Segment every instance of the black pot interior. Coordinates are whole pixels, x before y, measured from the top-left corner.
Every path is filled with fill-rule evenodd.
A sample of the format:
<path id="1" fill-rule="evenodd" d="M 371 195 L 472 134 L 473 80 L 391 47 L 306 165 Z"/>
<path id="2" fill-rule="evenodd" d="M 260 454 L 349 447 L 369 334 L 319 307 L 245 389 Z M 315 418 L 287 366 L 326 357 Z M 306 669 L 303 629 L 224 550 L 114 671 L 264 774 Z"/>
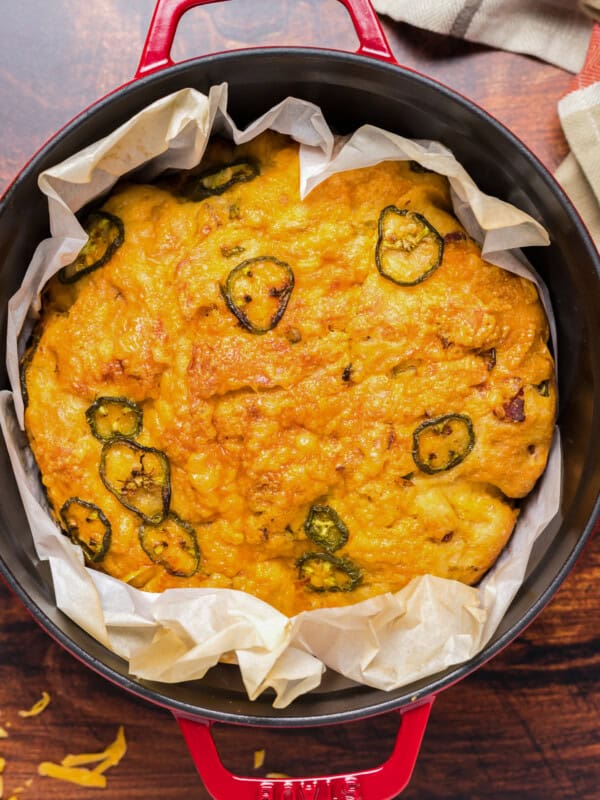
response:
<path id="1" fill-rule="evenodd" d="M 319 104 L 332 128 L 344 134 L 367 122 L 410 137 L 436 139 L 450 147 L 482 189 L 519 206 L 545 225 L 553 241 L 549 248 L 530 248 L 527 254 L 549 288 L 557 320 L 560 407 L 559 420 L 564 452 L 564 484 L 560 515 L 542 535 L 534 551 L 525 582 L 491 642 L 479 656 L 468 663 L 390 693 L 356 685 L 330 672 L 325 676 L 322 686 L 281 711 L 273 710 L 268 693 L 252 704 L 247 698 L 236 667 L 217 666 L 201 681 L 172 685 L 141 682 L 128 676 L 125 662 L 98 644 L 56 609 L 47 566 L 36 557 L 3 442 L 0 456 L 3 479 L 0 490 L 0 567 L 10 585 L 50 634 L 94 669 L 138 695 L 183 714 L 242 723 L 281 725 L 310 725 L 343 721 L 400 707 L 439 690 L 467 674 L 512 640 L 551 598 L 582 549 L 598 515 L 600 478 L 600 313 L 600 268 L 597 254 L 575 212 L 539 162 L 498 123 L 472 104 L 423 76 L 362 57 L 304 49 L 260 49 L 189 61 L 127 86 L 93 106 L 57 135 L 26 167 L 6 195 L 0 208 L 0 272 L 2 349 L 4 353 L 7 301 L 17 288 L 37 243 L 48 235 L 46 200 L 37 189 L 37 174 L 108 133 L 147 104 L 179 88 L 190 87 L 206 92 L 212 84 L 229 83 L 230 110 L 240 128 L 288 95 L 295 95 Z M 6 372 L 2 367 L 2 387 L 8 387 Z"/>

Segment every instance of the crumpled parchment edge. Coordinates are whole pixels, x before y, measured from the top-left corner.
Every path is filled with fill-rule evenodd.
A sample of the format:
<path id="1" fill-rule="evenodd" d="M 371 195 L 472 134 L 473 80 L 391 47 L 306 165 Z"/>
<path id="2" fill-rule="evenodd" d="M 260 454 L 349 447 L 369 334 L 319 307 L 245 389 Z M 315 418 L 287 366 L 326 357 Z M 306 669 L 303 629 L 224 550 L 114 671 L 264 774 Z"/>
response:
<path id="1" fill-rule="evenodd" d="M 275 691 L 274 707 L 283 708 L 301 694 L 319 686 L 326 665 L 353 680 L 385 690 L 395 689 L 471 658 L 486 645 L 522 582 L 533 542 L 558 511 L 561 482 L 560 440 L 556 435 L 546 471 L 527 502 L 507 549 L 477 588 L 431 576 L 418 577 L 398 593 L 382 595 L 351 606 L 304 612 L 291 619 L 251 595 L 227 589 L 172 589 L 159 594 L 146 593 L 84 565 L 82 554 L 60 531 L 50 517 L 24 432 L 18 357 L 40 309 L 39 290 L 58 269 L 74 260 L 86 237 L 73 212 L 110 190 L 122 174 L 140 170 L 148 181 L 166 169 L 187 169 L 199 163 L 211 132 L 226 134 L 240 145 L 269 127 L 300 141 L 301 189 L 302 197 L 332 173 L 389 160 L 410 159 L 449 178 L 455 213 L 469 234 L 481 244 L 485 259 L 537 282 L 554 331 L 546 292 L 516 248 L 549 244 L 548 234 L 537 221 L 513 206 L 482 193 L 449 151 L 439 142 L 411 140 L 371 126 L 362 126 L 351 137 L 335 138 L 318 106 L 289 97 L 243 130 L 239 130 L 227 112 L 227 85 L 213 86 L 207 96 L 187 88 L 156 101 L 111 134 L 39 176 L 39 187 L 48 197 L 52 237 L 39 244 L 19 290 L 8 303 L 7 364 L 13 392 L 0 392 L 0 421 L 38 555 L 49 561 L 58 607 L 91 635 L 128 661 L 130 673 L 141 678 L 169 682 L 198 679 L 221 660 L 237 663 L 249 698 L 254 700 L 269 686 Z"/>

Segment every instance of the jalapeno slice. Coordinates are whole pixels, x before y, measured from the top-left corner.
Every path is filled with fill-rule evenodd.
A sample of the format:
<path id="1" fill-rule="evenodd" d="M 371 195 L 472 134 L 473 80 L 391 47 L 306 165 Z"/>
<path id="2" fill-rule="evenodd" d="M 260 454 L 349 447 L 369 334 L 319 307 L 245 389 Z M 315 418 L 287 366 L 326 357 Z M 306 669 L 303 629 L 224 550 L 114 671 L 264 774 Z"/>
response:
<path id="1" fill-rule="evenodd" d="M 146 523 L 160 524 L 168 514 L 171 489 L 169 460 L 163 452 L 151 447 L 145 447 L 131 440 L 118 438 L 105 443 L 102 450 L 100 464 L 100 476 L 105 486 L 125 507 L 139 515 Z"/>
<path id="2" fill-rule="evenodd" d="M 227 278 L 225 284 L 220 287 L 226 305 L 245 329 L 254 334 L 263 334 L 275 328 L 284 314 L 295 283 L 294 275 L 289 265 L 271 256 L 260 256 L 242 262 L 232 269 Z"/>
<path id="3" fill-rule="evenodd" d="M 304 524 L 306 535 L 317 545 L 330 552 L 334 552 L 344 546 L 349 537 L 348 529 L 335 510 L 326 505 L 312 505 Z"/>
<path id="4" fill-rule="evenodd" d="M 235 256 L 239 256 L 246 251 L 244 247 L 240 245 L 230 246 L 223 245 L 220 249 L 223 257 L 228 259 Z"/>
<path id="5" fill-rule="evenodd" d="M 384 208 L 380 214 L 378 228 L 378 237 L 375 254 L 377 269 L 383 277 L 401 286 L 415 286 L 431 276 L 441 263 L 444 249 L 444 241 L 438 232 L 425 217 L 417 213 L 391 205 Z"/>
<path id="6" fill-rule="evenodd" d="M 475 435 L 471 419 L 465 414 L 446 414 L 423 422 L 413 431 L 413 442 L 412 453 L 415 463 L 420 470 L 428 474 L 433 474 L 446 471 L 461 463 L 473 449 L 475 442 Z"/>
<path id="7" fill-rule="evenodd" d="M 124 243 L 124 226 L 122 220 L 118 217 L 105 211 L 95 211 L 90 213 L 84 221 L 83 226 L 88 236 L 88 240 L 74 261 L 60 270 L 58 276 L 61 282 L 67 284 L 73 283 L 88 274 L 107 263 L 116 251 Z"/>
<path id="8" fill-rule="evenodd" d="M 222 194 L 236 184 L 251 181 L 260 174 L 260 166 L 256 160 L 248 158 L 242 158 L 237 160 L 210 168 L 196 175 L 190 175 L 185 182 L 181 193 L 186 198 L 193 201 L 200 201 L 210 196 Z"/>
<path id="9" fill-rule="evenodd" d="M 487 369 L 490 373 L 496 365 L 497 355 L 496 350 L 497 349 L 493 347 L 486 350 L 479 351 L 478 355 L 483 358 Z"/>
<path id="10" fill-rule="evenodd" d="M 66 532 L 73 543 L 80 546 L 89 562 L 96 563 L 102 561 L 110 547 L 111 537 L 111 525 L 101 509 L 93 503 L 85 501 L 77 497 L 71 497 L 63 505 L 60 510 L 60 515 L 65 527 Z"/>
<path id="11" fill-rule="evenodd" d="M 299 571 L 299 577 L 305 584 L 306 589 L 316 592 L 348 592 L 353 590 L 362 582 L 363 576 L 361 569 L 353 562 L 347 558 L 338 557 L 328 552 L 306 552 L 295 561 Z"/>
<path id="12" fill-rule="evenodd" d="M 142 523 L 139 529 L 139 538 L 142 549 L 154 563 L 161 565 L 168 573 L 177 577 L 190 577 L 198 571 L 201 556 L 195 529 L 187 522 L 179 518 L 174 512 L 170 512 L 166 518 L 160 523 L 155 525 Z"/>
<path id="13" fill-rule="evenodd" d="M 124 397 L 102 396 L 96 399 L 85 412 L 87 421 L 94 436 L 101 441 L 106 442 L 116 438 L 125 438 L 130 439 L 138 436 L 142 428 L 142 410 L 135 402 Z"/>
<path id="14" fill-rule="evenodd" d="M 35 334 L 32 338 L 31 342 L 25 351 L 21 359 L 19 366 L 20 385 L 24 406 L 26 408 L 29 402 L 29 396 L 27 382 L 27 374 L 32 362 L 41 337 L 40 334 Z"/>
<path id="15" fill-rule="evenodd" d="M 409 160 L 408 164 L 411 171 L 415 173 L 433 173 L 433 170 L 425 167 L 417 161 L 413 160 Z"/>
<path id="16" fill-rule="evenodd" d="M 541 396 L 546 397 L 550 396 L 550 380 L 545 380 L 540 383 L 536 385 L 537 390 Z"/>

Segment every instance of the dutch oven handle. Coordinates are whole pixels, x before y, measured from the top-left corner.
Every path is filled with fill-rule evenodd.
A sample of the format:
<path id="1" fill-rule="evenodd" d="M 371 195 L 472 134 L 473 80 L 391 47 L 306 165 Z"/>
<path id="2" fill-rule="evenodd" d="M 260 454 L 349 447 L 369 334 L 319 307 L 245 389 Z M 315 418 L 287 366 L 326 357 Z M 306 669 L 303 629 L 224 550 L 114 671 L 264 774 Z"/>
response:
<path id="1" fill-rule="evenodd" d="M 157 0 L 137 71 L 134 78 L 137 79 L 173 64 L 170 54 L 178 24 L 183 14 L 194 7 L 222 1 L 223 0 Z M 397 64 L 392 53 L 376 13 L 371 5 L 370 0 L 339 0 L 347 9 L 352 19 L 359 41 L 359 46 L 355 53 Z"/>
<path id="2" fill-rule="evenodd" d="M 392 800 L 407 786 L 415 764 L 434 697 L 430 697 L 417 705 L 398 711 L 400 718 L 399 730 L 391 757 L 378 767 L 353 773 L 305 778 L 266 778 L 238 776 L 229 772 L 220 760 L 211 731 L 212 723 L 175 715 L 183 734 L 197 769 L 206 789 L 215 800 Z"/>

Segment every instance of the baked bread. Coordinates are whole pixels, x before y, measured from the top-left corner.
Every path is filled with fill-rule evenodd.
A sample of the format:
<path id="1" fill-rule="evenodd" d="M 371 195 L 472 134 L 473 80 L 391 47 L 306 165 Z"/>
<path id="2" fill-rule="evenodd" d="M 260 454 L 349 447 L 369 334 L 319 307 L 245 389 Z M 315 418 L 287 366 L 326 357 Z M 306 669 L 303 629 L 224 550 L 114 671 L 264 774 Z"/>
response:
<path id="1" fill-rule="evenodd" d="M 403 587 L 415 576 L 427 573 L 474 584 L 488 571 L 512 533 L 520 504 L 545 468 L 555 420 L 556 392 L 547 321 L 534 284 L 486 262 L 452 213 L 446 179 L 408 162 L 389 162 L 332 176 L 300 201 L 298 147 L 291 139 L 269 132 L 240 147 L 215 139 L 197 170 L 166 177 L 155 185 L 119 184 L 101 207 L 84 216 L 90 239 L 80 256 L 48 282 L 40 320 L 22 364 L 26 429 L 53 514 L 63 530 L 83 550 L 87 563 L 144 590 L 160 591 L 170 587 L 226 587 L 255 594 L 288 615 L 316 607 L 347 604 Z"/>

